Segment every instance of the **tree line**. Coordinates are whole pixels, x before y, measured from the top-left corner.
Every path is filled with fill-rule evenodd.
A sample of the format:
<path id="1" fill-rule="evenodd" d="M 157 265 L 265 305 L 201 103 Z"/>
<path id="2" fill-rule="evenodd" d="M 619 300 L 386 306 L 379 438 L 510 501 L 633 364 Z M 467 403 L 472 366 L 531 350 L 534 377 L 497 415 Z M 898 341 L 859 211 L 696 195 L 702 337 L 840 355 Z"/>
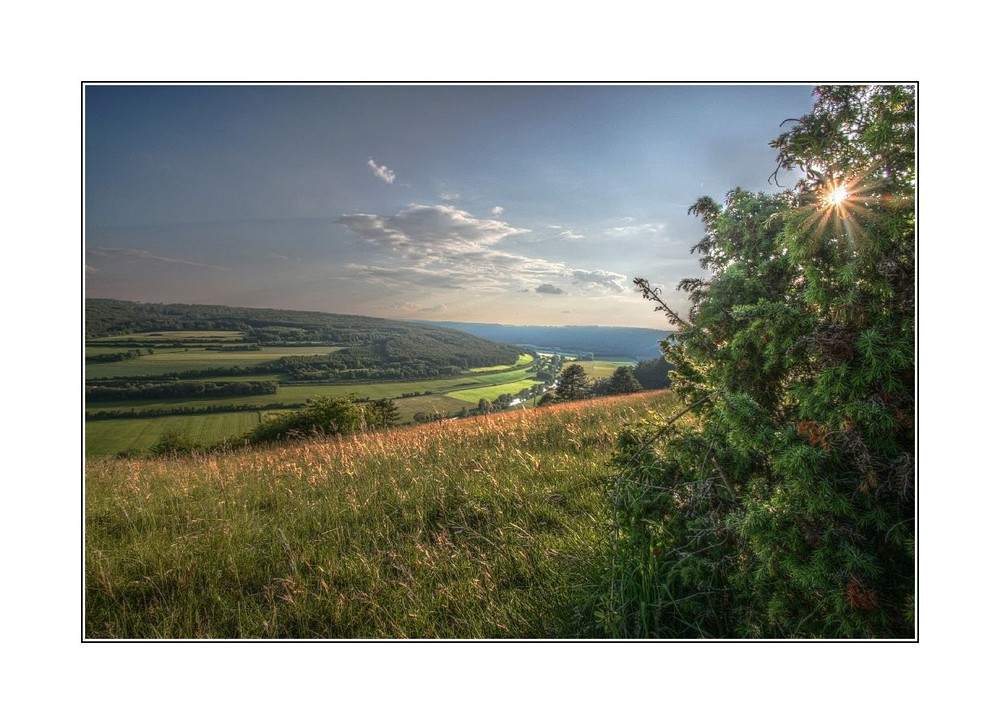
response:
<path id="1" fill-rule="evenodd" d="M 159 399 L 205 397 L 225 397 L 276 394 L 279 386 L 273 381 L 213 381 L 197 382 L 179 381 L 159 384 L 144 382 L 125 382 L 115 385 L 88 385 L 85 390 L 85 398 L 87 402 L 109 401 L 120 401 L 142 399 Z"/>

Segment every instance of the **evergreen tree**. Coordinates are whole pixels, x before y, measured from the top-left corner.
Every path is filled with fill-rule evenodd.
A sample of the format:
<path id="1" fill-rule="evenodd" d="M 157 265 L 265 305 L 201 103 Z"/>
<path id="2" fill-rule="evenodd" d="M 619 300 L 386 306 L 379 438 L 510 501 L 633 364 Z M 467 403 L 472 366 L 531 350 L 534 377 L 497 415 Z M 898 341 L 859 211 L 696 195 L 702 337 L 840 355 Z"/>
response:
<path id="1" fill-rule="evenodd" d="M 794 189 L 774 196 L 732 190 L 723 205 L 702 197 L 690 209 L 703 220 L 707 235 L 693 248 L 710 276 L 680 282 L 692 302 L 686 319 L 673 311 L 644 279 L 635 280 L 641 290 L 680 329 L 664 354 L 675 366 L 672 385 L 686 405 L 682 415 L 659 428 L 655 442 L 631 432 L 622 437 L 616 503 L 619 531 L 616 587 L 608 611 L 609 631 L 618 635 L 762 637 L 912 637 L 915 601 L 914 428 L 915 411 L 914 94 L 912 87 L 818 87 L 814 109 L 774 141 L 780 168 L 799 170 L 803 177 Z"/>
<path id="2" fill-rule="evenodd" d="M 558 378 L 556 393 L 557 398 L 561 401 L 578 400 L 590 395 L 590 384 L 585 371 L 581 365 L 575 363 L 566 366 L 561 371 Z"/>
<path id="3" fill-rule="evenodd" d="M 642 384 L 636 379 L 631 367 L 626 365 L 616 368 L 613 375 L 607 379 L 595 384 L 595 391 L 600 395 L 628 395 L 634 392 L 638 392 L 642 391 Z"/>

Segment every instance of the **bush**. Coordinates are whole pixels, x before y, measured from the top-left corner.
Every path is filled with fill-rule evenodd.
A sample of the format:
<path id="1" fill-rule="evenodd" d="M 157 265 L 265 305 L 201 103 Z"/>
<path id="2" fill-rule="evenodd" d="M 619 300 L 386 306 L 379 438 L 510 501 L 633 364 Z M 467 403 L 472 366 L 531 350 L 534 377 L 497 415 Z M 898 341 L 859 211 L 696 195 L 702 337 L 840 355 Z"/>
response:
<path id="1" fill-rule="evenodd" d="M 614 496 L 617 525 L 615 586 L 606 611 L 608 632 L 620 636 L 904 638 L 913 637 L 915 580 L 914 431 L 915 400 L 914 237 L 914 96 L 910 87 L 839 87 L 817 89 L 814 111 L 774 142 L 780 165 L 804 174 L 794 191 L 771 196 L 732 190 L 723 206 L 703 197 L 690 210 L 704 221 L 707 236 L 694 247 L 711 277 L 680 282 L 693 304 L 686 319 L 672 311 L 645 279 L 635 282 L 680 329 L 663 351 L 673 365 L 672 386 L 688 405 L 685 414 L 621 436 Z"/>
<path id="2" fill-rule="evenodd" d="M 199 446 L 190 436 L 186 430 L 171 428 L 162 433 L 158 440 L 150 448 L 150 453 L 157 456 L 167 456 L 188 455 L 198 450 Z"/>

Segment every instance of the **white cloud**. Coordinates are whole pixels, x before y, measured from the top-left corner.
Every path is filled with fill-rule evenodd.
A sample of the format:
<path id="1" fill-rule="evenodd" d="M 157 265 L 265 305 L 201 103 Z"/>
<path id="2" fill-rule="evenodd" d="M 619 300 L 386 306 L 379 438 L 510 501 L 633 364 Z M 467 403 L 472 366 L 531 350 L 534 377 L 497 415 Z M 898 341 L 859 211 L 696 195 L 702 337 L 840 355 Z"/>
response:
<path id="1" fill-rule="evenodd" d="M 459 193 L 442 193 L 440 196 L 441 199 L 445 201 L 452 201 L 457 200 L 461 197 Z"/>
<path id="2" fill-rule="evenodd" d="M 504 207 L 497 205 L 490 210 L 490 214 L 493 216 L 498 216 L 502 215 L 504 211 Z"/>
<path id="3" fill-rule="evenodd" d="M 590 288 L 597 287 L 603 287 L 614 292 L 624 292 L 627 287 L 626 285 L 627 279 L 624 275 L 614 272 L 599 270 L 589 271 L 576 269 L 572 271 L 572 276 L 575 284 Z"/>
<path id="4" fill-rule="evenodd" d="M 371 157 L 367 162 L 368 167 L 372 170 L 374 176 L 384 181 L 389 184 L 393 184 L 396 177 L 396 175 L 394 171 L 386 166 L 377 164 Z"/>
<path id="5" fill-rule="evenodd" d="M 503 239 L 530 231 L 514 227 L 498 219 L 481 219 L 453 206 L 441 205 L 412 205 L 392 215 L 348 214 L 340 217 L 339 222 L 391 258 L 376 264 L 354 264 L 349 267 L 354 276 L 395 287 L 414 287 L 426 289 L 474 289 L 478 291 L 516 291 L 527 287 L 541 293 L 557 294 L 563 291 L 557 284 L 560 280 L 574 284 L 581 291 L 597 294 L 615 294 L 624 292 L 626 277 L 611 271 L 577 269 L 561 262 L 515 254 L 493 248 Z"/>
<path id="6" fill-rule="evenodd" d="M 97 257 L 113 259 L 135 263 L 140 262 L 156 262 L 191 266 L 228 271 L 233 271 L 226 267 L 187 260 L 155 255 L 147 250 L 128 248 L 97 247 L 92 249 L 87 249 L 86 253 Z"/>
<path id="7" fill-rule="evenodd" d="M 647 223 L 639 225 L 631 225 L 616 227 L 605 229 L 605 233 L 614 237 L 619 237 L 639 235 L 648 235 L 657 234 L 664 229 L 664 224 L 660 223 Z"/>
<path id="8" fill-rule="evenodd" d="M 564 226 L 555 224 L 551 224 L 546 227 L 557 232 L 556 236 L 561 239 L 572 240 L 584 239 L 583 235 L 574 230 Z"/>

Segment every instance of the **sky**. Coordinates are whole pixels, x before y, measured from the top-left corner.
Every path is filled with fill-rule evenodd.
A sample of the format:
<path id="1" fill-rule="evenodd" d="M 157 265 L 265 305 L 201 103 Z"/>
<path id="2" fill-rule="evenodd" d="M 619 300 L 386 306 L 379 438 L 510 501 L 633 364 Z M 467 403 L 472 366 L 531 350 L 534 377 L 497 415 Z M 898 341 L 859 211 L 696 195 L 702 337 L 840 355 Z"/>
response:
<path id="1" fill-rule="evenodd" d="M 704 274 L 689 250 L 703 236 L 700 222 L 686 211 L 702 195 L 721 200 L 734 186 L 774 192 L 775 151 L 767 144 L 780 133 L 780 122 L 811 110 L 811 85 L 338 86 L 88 85 L 85 90 L 85 294 L 89 297 L 310 310 L 391 318 L 543 325 L 602 325 L 668 328 L 666 319 L 638 294 L 631 280 L 638 276 L 651 280 L 675 309 L 685 309 L 685 296 L 675 289 L 680 279 Z M 779 174 L 778 181 L 789 186 L 795 179 Z"/>

